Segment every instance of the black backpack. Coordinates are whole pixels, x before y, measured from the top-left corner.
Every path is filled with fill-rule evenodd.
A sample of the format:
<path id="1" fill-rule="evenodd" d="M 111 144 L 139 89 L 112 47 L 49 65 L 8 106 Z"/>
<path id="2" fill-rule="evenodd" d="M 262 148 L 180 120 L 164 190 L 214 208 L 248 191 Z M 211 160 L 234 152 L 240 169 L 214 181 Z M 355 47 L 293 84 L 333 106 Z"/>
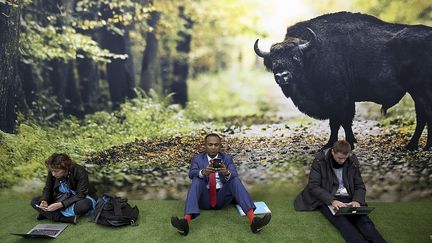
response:
<path id="1" fill-rule="evenodd" d="M 127 198 L 113 197 L 105 194 L 98 199 L 91 222 L 104 225 L 111 226 L 117 226 L 130 225 L 134 226 L 138 225 L 136 222 L 138 218 L 139 212 L 138 208 L 136 206 L 132 207 L 128 202 Z"/>

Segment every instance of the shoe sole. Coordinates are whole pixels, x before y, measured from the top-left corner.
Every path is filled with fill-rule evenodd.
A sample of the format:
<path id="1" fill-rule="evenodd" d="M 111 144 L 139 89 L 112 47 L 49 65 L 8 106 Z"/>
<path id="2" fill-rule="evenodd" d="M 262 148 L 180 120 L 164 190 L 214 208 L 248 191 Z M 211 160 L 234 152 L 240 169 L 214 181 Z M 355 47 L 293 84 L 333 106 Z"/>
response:
<path id="1" fill-rule="evenodd" d="M 188 234 L 183 230 L 179 229 L 181 228 L 180 221 L 177 217 L 172 217 L 171 219 L 171 223 L 174 228 L 176 228 L 177 232 L 180 234 L 185 236 L 186 235 Z"/>
<path id="2" fill-rule="evenodd" d="M 263 225 L 254 232 L 252 233 L 257 233 L 259 232 L 270 222 L 271 218 L 271 214 L 266 214 L 263 218 Z"/>

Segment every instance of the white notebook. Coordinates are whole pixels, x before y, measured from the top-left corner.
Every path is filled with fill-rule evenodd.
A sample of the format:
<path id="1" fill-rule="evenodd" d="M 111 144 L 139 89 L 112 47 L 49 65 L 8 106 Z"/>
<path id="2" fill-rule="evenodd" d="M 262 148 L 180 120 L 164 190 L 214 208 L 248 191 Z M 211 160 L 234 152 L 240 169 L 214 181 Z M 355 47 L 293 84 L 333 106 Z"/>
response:
<path id="1" fill-rule="evenodd" d="M 254 202 L 256 208 L 254 212 L 254 214 L 258 215 L 259 214 L 264 214 L 271 213 L 270 209 L 268 207 L 265 202 L 259 201 L 261 202 Z M 240 206 L 240 205 L 237 204 L 236 207 L 237 210 L 241 216 L 245 216 L 245 214 Z"/>

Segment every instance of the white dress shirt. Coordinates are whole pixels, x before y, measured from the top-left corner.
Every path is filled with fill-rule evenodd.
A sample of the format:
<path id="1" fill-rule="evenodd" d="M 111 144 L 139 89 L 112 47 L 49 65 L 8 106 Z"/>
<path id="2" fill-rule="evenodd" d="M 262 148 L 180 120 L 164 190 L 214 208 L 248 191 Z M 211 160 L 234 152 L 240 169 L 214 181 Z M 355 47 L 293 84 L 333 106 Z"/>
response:
<path id="1" fill-rule="evenodd" d="M 219 189 L 223 187 L 223 184 L 219 176 L 219 173 L 215 172 L 216 178 L 216 189 Z M 213 158 L 212 158 L 207 155 L 208 163 L 211 164 L 210 160 L 214 159 L 219 157 L 217 156 Z M 200 178 L 204 178 L 205 177 L 202 173 L 202 170 L 199 171 L 199 176 Z M 228 179 L 229 181 L 229 179 L 231 175 L 231 172 L 229 175 L 225 177 L 227 181 Z M 209 189 L 209 184 L 206 185 L 207 189 Z"/>

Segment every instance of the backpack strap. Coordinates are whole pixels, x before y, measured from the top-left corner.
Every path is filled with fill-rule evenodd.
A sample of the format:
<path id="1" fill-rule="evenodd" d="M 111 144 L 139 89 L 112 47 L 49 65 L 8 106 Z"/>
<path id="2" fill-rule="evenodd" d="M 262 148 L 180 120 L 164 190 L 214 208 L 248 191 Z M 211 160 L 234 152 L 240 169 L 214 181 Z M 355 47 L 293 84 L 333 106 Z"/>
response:
<path id="1" fill-rule="evenodd" d="M 114 214 L 117 216 L 122 216 L 123 214 L 122 212 L 120 203 L 119 198 L 112 198 L 111 201 L 114 211 Z"/>
<path id="2" fill-rule="evenodd" d="M 107 202 L 102 199 L 99 199 L 96 205 L 95 209 L 93 213 L 93 217 L 92 222 L 97 223 L 103 210 L 106 203 Z"/>

